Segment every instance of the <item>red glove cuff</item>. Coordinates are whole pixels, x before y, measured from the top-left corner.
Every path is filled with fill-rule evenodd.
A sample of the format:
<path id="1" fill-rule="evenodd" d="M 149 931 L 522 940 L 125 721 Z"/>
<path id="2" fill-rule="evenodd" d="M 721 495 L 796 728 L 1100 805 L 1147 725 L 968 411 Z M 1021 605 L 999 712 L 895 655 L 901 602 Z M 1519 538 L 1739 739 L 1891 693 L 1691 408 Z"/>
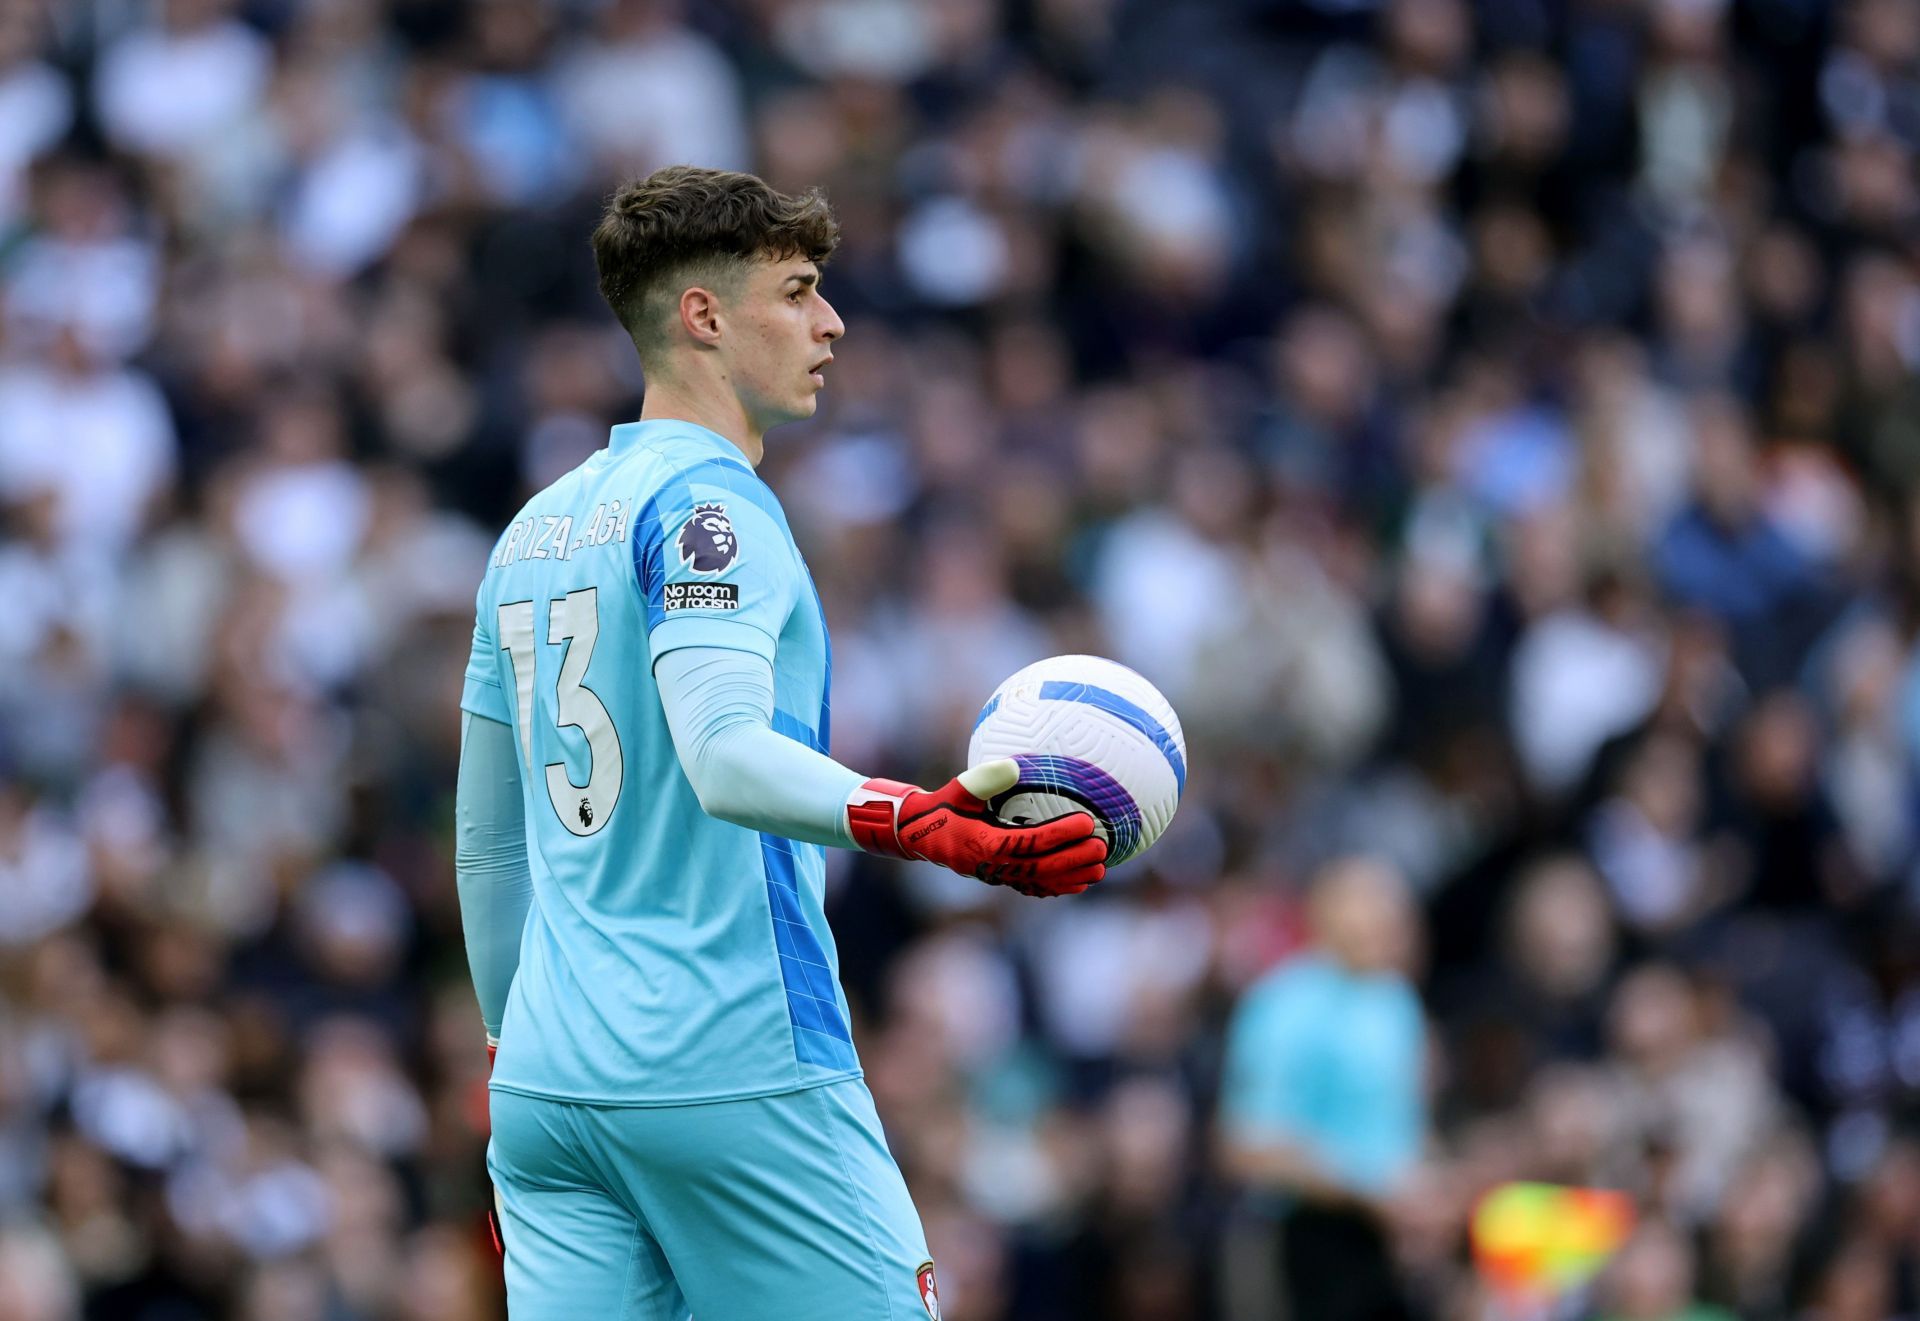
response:
<path id="1" fill-rule="evenodd" d="M 916 857 L 905 849 L 898 837 L 898 811 L 908 795 L 920 791 L 915 786 L 876 777 L 865 782 L 849 797 L 846 810 L 849 832 L 857 846 L 866 852 L 902 859 L 912 859 Z"/>

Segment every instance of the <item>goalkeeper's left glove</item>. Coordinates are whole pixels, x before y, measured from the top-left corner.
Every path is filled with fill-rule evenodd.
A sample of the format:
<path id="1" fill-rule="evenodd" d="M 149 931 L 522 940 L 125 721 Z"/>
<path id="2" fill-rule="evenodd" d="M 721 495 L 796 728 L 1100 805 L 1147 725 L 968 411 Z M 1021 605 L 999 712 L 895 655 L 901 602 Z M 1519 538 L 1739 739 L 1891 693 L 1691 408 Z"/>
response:
<path id="1" fill-rule="evenodd" d="M 864 851 L 897 858 L 930 861 L 991 884 L 1006 885 L 1028 895 L 1049 897 L 1079 893 L 1104 877 L 1107 843 L 1094 835 L 1094 821 L 1087 812 L 1074 812 L 1038 825 L 1009 825 L 990 810 L 989 800 L 1014 788 L 1020 771 L 1013 759 L 1001 759 L 975 766 L 935 792 L 884 779 L 870 779 L 852 793 L 846 807 L 849 834 Z"/>

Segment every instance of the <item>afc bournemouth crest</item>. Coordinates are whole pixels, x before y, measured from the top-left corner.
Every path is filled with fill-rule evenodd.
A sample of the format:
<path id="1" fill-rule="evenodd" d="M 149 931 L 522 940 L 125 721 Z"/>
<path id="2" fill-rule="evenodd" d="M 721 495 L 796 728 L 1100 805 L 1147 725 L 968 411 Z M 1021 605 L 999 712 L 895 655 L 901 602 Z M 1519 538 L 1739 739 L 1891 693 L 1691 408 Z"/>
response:
<path id="1" fill-rule="evenodd" d="M 916 1273 L 918 1292 L 922 1303 L 929 1317 L 934 1321 L 941 1321 L 941 1310 L 936 1284 L 934 1263 L 930 1260 L 920 1266 Z"/>
<path id="2" fill-rule="evenodd" d="M 677 548 L 683 563 L 695 573 L 718 574 L 730 567 L 738 557 L 739 544 L 725 507 L 719 503 L 698 504 L 678 535 Z"/>

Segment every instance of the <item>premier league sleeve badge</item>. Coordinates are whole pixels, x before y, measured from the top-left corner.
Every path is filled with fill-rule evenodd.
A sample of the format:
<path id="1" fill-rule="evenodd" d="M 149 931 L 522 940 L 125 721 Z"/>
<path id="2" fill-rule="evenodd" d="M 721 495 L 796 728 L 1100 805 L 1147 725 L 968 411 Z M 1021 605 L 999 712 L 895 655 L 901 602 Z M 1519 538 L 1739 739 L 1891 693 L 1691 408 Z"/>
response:
<path id="1" fill-rule="evenodd" d="M 697 504 L 692 514 L 681 528 L 676 545 L 683 564 L 695 574 L 719 574 L 732 566 L 739 557 L 739 542 L 724 503 Z"/>

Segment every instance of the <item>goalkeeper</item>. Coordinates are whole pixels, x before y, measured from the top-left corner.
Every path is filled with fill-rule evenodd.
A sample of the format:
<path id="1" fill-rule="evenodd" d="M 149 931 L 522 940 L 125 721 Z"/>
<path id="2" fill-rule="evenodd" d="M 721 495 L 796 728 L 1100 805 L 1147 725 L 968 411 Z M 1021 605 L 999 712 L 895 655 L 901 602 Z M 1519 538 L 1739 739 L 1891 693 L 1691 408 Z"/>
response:
<path id="1" fill-rule="evenodd" d="M 467 950 L 494 1062 L 489 1157 L 504 1243 L 509 1310 L 515 1321 L 907 1318 L 940 1315 L 932 1258 L 862 1079 L 823 905 L 823 845 L 928 861 L 1031 895 L 1076 894 L 1103 877 L 1106 848 L 1084 812 L 1032 827 L 1003 826 L 985 804 L 1014 783 L 1013 762 L 988 763 L 933 791 L 859 775 L 828 758 L 831 656 L 820 603 L 776 496 L 754 473 L 768 428 L 812 414 L 842 324 L 818 286 L 838 228 L 818 193 L 789 198 L 748 175 L 672 166 L 616 192 L 592 238 L 602 292 L 638 348 L 648 385 L 640 421 L 613 427 L 608 446 L 530 500 L 496 543 L 482 583 L 464 692 L 455 856 Z"/>

